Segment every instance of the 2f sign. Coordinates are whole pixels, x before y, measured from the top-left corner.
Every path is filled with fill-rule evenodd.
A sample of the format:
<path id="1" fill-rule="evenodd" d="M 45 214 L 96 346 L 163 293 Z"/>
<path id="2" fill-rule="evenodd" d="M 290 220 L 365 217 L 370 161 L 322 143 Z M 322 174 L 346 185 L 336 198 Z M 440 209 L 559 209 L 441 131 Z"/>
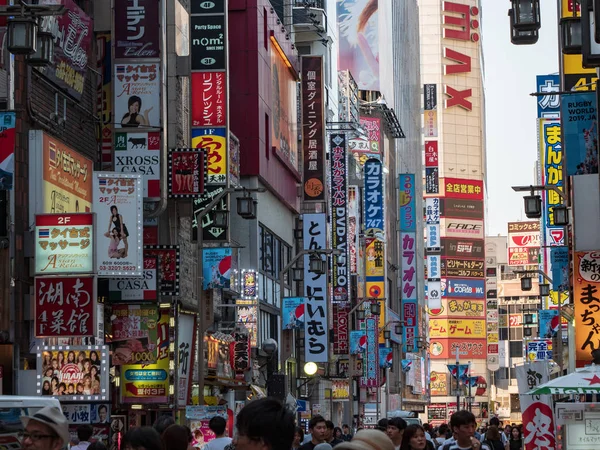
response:
<path id="1" fill-rule="evenodd" d="M 67 225 L 71 222 L 71 218 L 69 217 L 58 217 L 58 224 L 61 225 Z"/>

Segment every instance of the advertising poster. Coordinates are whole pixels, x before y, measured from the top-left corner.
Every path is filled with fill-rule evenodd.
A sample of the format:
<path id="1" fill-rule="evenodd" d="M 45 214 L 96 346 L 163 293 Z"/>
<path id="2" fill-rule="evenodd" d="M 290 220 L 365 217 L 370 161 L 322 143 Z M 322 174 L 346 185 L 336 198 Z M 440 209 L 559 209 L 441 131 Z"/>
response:
<path id="1" fill-rule="evenodd" d="M 305 298 L 301 297 L 288 297 L 283 299 L 282 312 L 282 327 L 284 330 L 288 329 L 304 329 Z"/>
<path id="2" fill-rule="evenodd" d="M 204 248 L 202 252 L 203 264 L 203 289 L 229 289 L 231 280 L 231 264 L 232 252 L 231 248 Z"/>
<path id="3" fill-rule="evenodd" d="M 257 347 L 258 323 L 257 324 L 258 310 L 258 306 L 256 300 L 250 300 L 236 299 L 236 323 L 238 324 L 247 330 L 250 340 L 251 347 Z"/>
<path id="4" fill-rule="evenodd" d="M 179 270 L 180 262 L 180 255 L 179 246 L 145 246 L 143 252 L 145 257 L 158 257 L 158 269 L 159 291 L 159 295 L 174 296 L 179 295 L 179 286 L 180 274 Z"/>
<path id="5" fill-rule="evenodd" d="M 535 340 L 526 341 L 525 345 L 526 347 L 526 355 L 527 361 L 533 362 L 538 361 L 551 361 L 553 354 L 552 352 L 553 348 L 552 339 L 533 339 Z"/>
<path id="6" fill-rule="evenodd" d="M 345 134 L 330 134 L 330 165 L 331 171 L 330 175 L 331 193 L 331 248 L 340 251 L 340 255 L 332 254 L 332 290 L 333 294 L 332 303 L 348 302 L 350 288 L 348 242 L 348 196 L 347 181 L 348 173 Z"/>
<path id="7" fill-rule="evenodd" d="M 254 270 L 242 270 L 241 275 L 241 290 L 242 298 L 245 299 L 255 300 L 258 299 L 258 273 Z"/>
<path id="8" fill-rule="evenodd" d="M 445 338 L 486 339 L 486 333 L 485 320 L 469 319 L 429 319 L 429 334 L 430 338 Z"/>
<path id="9" fill-rule="evenodd" d="M 478 239 L 484 239 L 484 224 L 483 220 L 462 219 L 442 218 L 440 220 L 440 229 L 445 231 L 445 237 L 467 238 Z"/>
<path id="10" fill-rule="evenodd" d="M 440 194 L 439 181 L 439 171 L 438 167 L 425 167 L 425 188 L 426 194 Z"/>
<path id="11" fill-rule="evenodd" d="M 550 249 L 552 273 L 552 289 L 557 292 L 568 291 L 570 287 L 569 282 L 569 256 L 567 247 L 555 247 Z"/>
<path id="12" fill-rule="evenodd" d="M 551 184 L 557 186 L 559 190 L 564 191 L 563 171 L 564 153 L 561 134 L 560 121 L 556 119 L 539 120 L 540 161 L 543 169 L 541 179 L 542 184 Z M 555 206 L 562 205 L 562 200 L 556 191 L 541 191 L 543 219 L 545 226 L 545 236 L 546 245 L 555 246 L 564 245 L 564 227 L 554 225 L 553 210 Z"/>
<path id="13" fill-rule="evenodd" d="M 379 155 L 382 151 L 381 138 L 381 118 L 361 116 L 359 120 L 360 125 L 366 133 L 368 145 L 368 147 L 365 151 L 368 153 Z M 355 149 L 356 152 L 362 149 Z"/>
<path id="14" fill-rule="evenodd" d="M 306 300 L 305 311 L 305 362 L 328 362 L 328 292 L 327 273 L 317 274 L 310 272 L 310 255 L 306 254 L 303 261 L 304 267 L 304 285 L 303 296 Z M 305 250 L 323 249 L 327 248 L 327 218 L 325 213 L 316 213 L 314 214 L 304 214 L 303 221 L 303 245 Z"/>
<path id="15" fill-rule="evenodd" d="M 70 424 L 78 425 L 83 424 L 90 424 L 91 406 L 90 404 L 62 404 L 61 406 L 63 414 L 67 419 Z"/>
<path id="16" fill-rule="evenodd" d="M 349 346 L 349 321 L 350 303 L 344 304 L 333 304 L 333 353 L 337 355 L 344 355 L 348 354 Z"/>
<path id="17" fill-rule="evenodd" d="M 575 252 L 573 266 L 573 296 L 575 323 L 576 364 L 578 368 L 592 361 L 591 351 L 600 347 L 600 334 L 597 330 L 600 326 L 600 308 L 595 307 L 599 301 L 598 294 L 600 287 L 600 252 Z"/>
<path id="18" fill-rule="evenodd" d="M 62 142 L 40 130 L 30 130 L 29 136 L 30 162 L 29 166 L 30 190 L 30 222 L 34 223 L 34 213 L 62 213 L 91 212 L 93 197 L 92 191 L 93 185 L 93 161 L 72 149 Z"/>
<path id="19" fill-rule="evenodd" d="M 351 274 L 357 274 L 357 252 L 358 242 L 357 238 L 358 234 L 358 223 L 357 219 L 359 214 L 358 207 L 359 209 L 359 201 L 357 197 L 358 187 L 356 186 L 348 186 L 348 193 L 349 204 L 348 209 L 348 238 L 350 269 Z"/>
<path id="20" fill-rule="evenodd" d="M 367 347 L 365 353 L 363 366 L 364 370 L 363 377 L 361 377 L 361 386 L 370 387 L 378 387 L 379 371 L 379 349 L 377 323 L 377 319 L 374 317 L 367 317 L 365 321 L 366 325 L 366 343 Z"/>
<path id="21" fill-rule="evenodd" d="M 143 201 L 142 178 L 140 174 L 120 174 L 113 172 L 94 172 L 94 210 L 96 214 L 97 227 L 99 231 L 96 243 L 96 268 L 98 276 L 110 277 L 141 276 L 143 264 L 142 251 L 142 205 Z"/>
<path id="22" fill-rule="evenodd" d="M 560 114 L 560 95 L 553 94 L 560 91 L 560 75 L 557 74 L 549 75 L 537 75 L 536 78 L 537 92 L 547 93 L 548 95 L 541 96 L 537 98 L 537 104 L 538 118 L 559 118 Z"/>
<path id="23" fill-rule="evenodd" d="M 81 213 L 77 214 L 48 214 L 36 215 L 35 224 L 36 229 L 35 234 L 35 273 L 44 275 L 86 273 L 94 273 L 94 215 L 90 213 Z"/>
<path id="24" fill-rule="evenodd" d="M 303 165 L 302 176 L 304 186 L 303 202 L 321 202 L 325 200 L 325 128 L 324 103 L 323 56 L 301 56 L 302 124 Z M 342 66 L 337 69 L 343 70 Z"/>
<path id="25" fill-rule="evenodd" d="M 156 302 L 158 298 L 158 264 L 159 258 L 156 257 L 144 256 L 143 277 L 127 278 L 114 278 L 109 279 L 109 300 L 113 302 L 130 301 L 147 301 Z"/>
<path id="26" fill-rule="evenodd" d="M 110 404 L 100 404 L 96 403 L 90 405 L 90 423 L 95 424 L 106 424 L 110 423 Z"/>
<path id="27" fill-rule="evenodd" d="M 348 380 L 336 379 L 332 381 L 332 398 L 335 400 L 347 400 L 349 397 L 349 384 Z"/>
<path id="28" fill-rule="evenodd" d="M 14 164 L 15 132 L 16 112 L 0 112 L 0 190 L 9 190 L 13 188 Z"/>
<path id="29" fill-rule="evenodd" d="M 191 41 L 192 71 L 200 71 L 207 70 L 222 71 L 226 69 L 226 48 L 227 42 L 226 21 L 224 13 L 216 15 L 194 15 L 190 17 Z"/>
<path id="30" fill-rule="evenodd" d="M 37 363 L 38 373 L 37 391 L 39 395 L 59 397 L 60 402 L 89 402 L 94 395 L 95 400 L 108 401 L 108 347 L 102 346 L 87 346 L 83 347 L 71 346 L 65 346 L 60 348 L 54 347 L 38 347 Z"/>
<path id="31" fill-rule="evenodd" d="M 151 363 L 155 362 L 157 357 L 156 343 L 159 312 L 156 305 L 139 305 L 117 304 L 112 306 L 112 340 L 113 346 L 112 365 Z"/>
<path id="32" fill-rule="evenodd" d="M 272 98 L 271 105 L 272 119 L 271 136 L 271 145 L 283 160 L 285 164 L 298 171 L 298 137 L 297 81 L 294 74 L 286 65 L 286 63 L 275 48 L 273 43 L 270 44 L 271 64 Z"/>
<path id="33" fill-rule="evenodd" d="M 87 337 L 95 334 L 96 312 L 95 277 L 35 277 L 35 337 Z"/>
<path id="34" fill-rule="evenodd" d="M 424 94 L 424 122 L 425 124 L 424 131 L 425 138 L 438 137 L 437 118 L 437 84 L 424 84 L 423 88 Z"/>
<path id="35" fill-rule="evenodd" d="M 469 200 L 449 198 L 440 199 L 440 214 L 445 217 L 475 219 L 483 219 L 484 215 L 484 205 L 483 201 L 475 200 Z"/>
<path id="36" fill-rule="evenodd" d="M 169 313 L 162 313 L 157 324 L 157 340 L 154 341 L 154 345 L 157 349 L 158 357 L 156 363 L 144 365 L 127 365 L 121 366 L 121 378 L 120 382 L 121 396 L 122 403 L 147 404 L 167 403 L 169 399 Z"/>
<path id="37" fill-rule="evenodd" d="M 429 251 L 438 251 L 441 247 L 441 241 L 440 224 L 428 224 L 425 226 L 426 240 L 426 249 Z"/>
<path id="38" fill-rule="evenodd" d="M 400 221 L 401 230 L 408 231 L 416 231 L 416 203 L 415 180 L 414 174 L 399 174 L 399 181 Z"/>
<path id="39" fill-rule="evenodd" d="M 178 148 L 169 150 L 168 170 L 169 196 L 173 198 L 186 198 L 197 197 L 204 192 L 204 187 L 205 177 L 207 173 L 207 166 L 204 151 L 196 149 L 190 149 Z"/>
<path id="40" fill-rule="evenodd" d="M 485 300 L 450 299 L 444 298 L 441 301 L 441 308 L 428 308 L 430 319 L 438 317 L 451 317 L 474 318 L 485 318 Z"/>
<path id="41" fill-rule="evenodd" d="M 228 166 L 227 136 L 225 128 L 194 128 L 192 131 L 192 144 L 193 148 L 200 149 L 204 152 L 207 167 L 206 172 L 206 185 L 223 185 L 227 184 Z"/>
<path id="42" fill-rule="evenodd" d="M 380 91 L 379 60 L 379 39 L 378 1 L 359 0 L 349 1 L 337 1 L 337 13 L 339 36 L 338 70 L 349 70 L 354 76 L 359 89 Z"/>
<path id="43" fill-rule="evenodd" d="M 426 224 L 439 224 L 440 216 L 441 212 L 440 203 L 440 199 L 435 197 L 430 197 L 425 199 L 425 208 Z"/>
<path id="44" fill-rule="evenodd" d="M 160 32 L 159 15 L 160 3 L 153 0 L 122 0 L 115 2 L 114 7 L 115 58 L 160 58 Z"/>
<path id="45" fill-rule="evenodd" d="M 241 186 L 240 181 L 240 141 L 234 134 L 230 132 L 229 137 L 229 178 L 230 186 L 237 187 Z"/>
<path id="46" fill-rule="evenodd" d="M 391 369 L 393 366 L 393 348 L 381 347 L 379 349 L 379 367 L 382 368 L 387 369 Z"/>
<path id="47" fill-rule="evenodd" d="M 143 179 L 143 196 L 146 198 L 160 198 L 160 177 L 161 175 L 160 164 L 161 159 L 160 154 L 161 147 L 160 138 L 160 132 L 130 133 L 119 132 L 114 134 L 115 138 L 115 171 L 123 173 L 132 173 L 141 174 Z"/>
<path id="48" fill-rule="evenodd" d="M 92 19 L 83 12 L 73 0 L 61 0 L 68 10 L 61 16 L 45 16 L 39 29 L 53 34 L 54 46 L 54 63 L 50 66 L 37 69 L 64 91 L 79 101 L 83 93 L 89 62 L 89 58 L 94 32 Z M 57 4 L 56 0 L 40 0 L 37 4 L 44 5 Z"/>
<path id="49" fill-rule="evenodd" d="M 216 437 L 214 433 L 208 426 L 210 419 L 216 416 L 220 416 L 226 420 L 229 420 L 227 407 L 224 404 L 219 406 L 186 406 L 186 418 L 188 421 L 193 435 L 196 442 L 195 446 L 198 448 L 204 447 L 208 443 Z M 229 430 L 233 429 L 230 425 Z"/>
<path id="50" fill-rule="evenodd" d="M 477 339 L 471 338 L 467 339 L 430 339 L 429 351 L 432 359 L 451 359 L 456 357 L 456 349 L 458 348 L 460 358 L 485 359 L 487 351 L 486 346 L 487 342 L 486 339 Z"/>
<path id="51" fill-rule="evenodd" d="M 183 406 L 191 402 L 191 397 L 192 369 L 194 365 L 196 326 L 196 315 L 179 313 L 178 319 L 177 336 L 176 356 L 177 366 L 177 399 L 178 405 Z"/>
<path id="52" fill-rule="evenodd" d="M 425 141 L 425 167 L 438 167 L 439 160 L 438 159 L 438 141 Z"/>
<path id="53" fill-rule="evenodd" d="M 538 311 L 539 336 L 543 338 L 552 338 L 556 336 L 558 331 L 559 325 L 559 313 L 558 309 L 546 309 Z"/>
<path id="54" fill-rule="evenodd" d="M 114 81 L 114 110 L 115 128 L 159 128 L 161 124 L 160 120 L 161 102 L 161 81 L 159 63 L 126 63 L 114 65 L 115 74 Z"/>
<path id="55" fill-rule="evenodd" d="M 366 332 L 363 330 L 351 330 L 349 334 L 350 350 L 350 354 L 354 355 L 366 352 L 367 345 L 366 340 Z"/>
<path id="56" fill-rule="evenodd" d="M 479 180 L 460 179 L 452 178 L 444 178 L 441 183 L 444 187 L 446 198 L 454 198 L 472 200 L 483 200 L 483 181 Z"/>
<path id="57" fill-rule="evenodd" d="M 470 258 L 476 258 L 481 259 L 485 258 L 484 245 L 484 240 L 480 240 L 469 238 L 447 238 L 445 237 L 441 239 L 441 250 L 442 256 L 449 257 L 456 257 L 461 258 L 465 257 Z"/>
<path id="58" fill-rule="evenodd" d="M 430 394 L 433 396 L 439 395 L 444 396 L 448 395 L 448 374 L 439 372 L 432 371 L 430 374 Z"/>
<path id="59" fill-rule="evenodd" d="M 437 110 L 424 110 L 424 120 L 425 124 L 424 131 L 424 138 L 431 138 L 438 137 L 438 130 L 437 121 L 438 123 L 437 114 Z"/>
<path id="60" fill-rule="evenodd" d="M 192 109 L 192 127 L 225 127 L 227 115 L 227 80 L 225 71 L 218 71 L 216 72 L 193 72 L 191 75 Z"/>
<path id="61" fill-rule="evenodd" d="M 366 270 L 365 268 L 367 296 L 370 298 L 380 298 L 385 297 L 385 256 L 384 243 L 381 239 L 367 238 L 365 239 L 366 247 Z"/>
<path id="62" fill-rule="evenodd" d="M 561 106 L 561 113 L 563 118 L 562 141 L 565 151 L 567 166 L 567 176 L 598 173 L 598 127 L 596 101 L 596 95 L 594 91 L 564 96 Z"/>

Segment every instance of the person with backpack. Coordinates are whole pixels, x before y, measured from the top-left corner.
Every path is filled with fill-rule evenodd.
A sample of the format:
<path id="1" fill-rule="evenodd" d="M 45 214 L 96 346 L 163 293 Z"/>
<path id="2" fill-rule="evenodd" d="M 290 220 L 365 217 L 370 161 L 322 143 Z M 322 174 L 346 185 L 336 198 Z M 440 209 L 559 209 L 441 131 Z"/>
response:
<path id="1" fill-rule="evenodd" d="M 504 450 L 505 446 L 502 441 L 501 434 L 496 425 L 490 425 L 485 435 L 482 445 L 486 445 L 490 450 Z"/>

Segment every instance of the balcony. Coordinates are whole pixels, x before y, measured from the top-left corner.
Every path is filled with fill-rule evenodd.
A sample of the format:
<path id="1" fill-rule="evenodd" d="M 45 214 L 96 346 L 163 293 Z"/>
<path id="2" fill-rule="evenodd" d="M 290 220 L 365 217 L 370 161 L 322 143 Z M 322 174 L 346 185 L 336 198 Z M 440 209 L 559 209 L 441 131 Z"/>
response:
<path id="1" fill-rule="evenodd" d="M 323 40 L 327 38 L 327 17 L 325 9 L 326 7 L 325 0 L 295 0 L 293 4 L 293 23 L 296 42 L 314 41 L 319 39 Z"/>

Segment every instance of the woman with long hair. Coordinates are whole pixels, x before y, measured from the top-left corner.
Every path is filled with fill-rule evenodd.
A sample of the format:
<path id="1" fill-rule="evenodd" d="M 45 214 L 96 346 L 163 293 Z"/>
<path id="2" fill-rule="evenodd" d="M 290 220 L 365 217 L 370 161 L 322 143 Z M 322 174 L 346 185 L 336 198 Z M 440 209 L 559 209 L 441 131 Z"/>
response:
<path id="1" fill-rule="evenodd" d="M 128 100 L 128 111 L 123 117 L 121 123 L 121 127 L 131 127 L 150 126 L 149 113 L 154 107 L 147 108 L 141 115 L 140 113 L 142 105 L 142 100 L 139 96 L 133 95 Z"/>
<path id="2" fill-rule="evenodd" d="M 128 229 L 123 220 L 122 216 L 119 212 L 117 206 L 113 205 L 110 208 L 111 215 L 107 232 L 111 235 L 111 227 L 115 226 L 114 227 L 118 232 L 118 236 L 123 242 L 125 246 L 124 250 L 125 250 L 122 257 L 127 257 L 128 253 L 128 243 L 127 239 L 129 235 Z"/>
<path id="3" fill-rule="evenodd" d="M 520 429 L 516 426 L 513 426 L 511 429 L 509 442 L 506 444 L 505 449 L 508 450 L 523 450 L 523 441 Z"/>
<path id="4" fill-rule="evenodd" d="M 65 356 L 63 351 L 59 351 L 57 356 L 58 364 L 59 369 L 61 369 L 65 363 Z"/>
<path id="5" fill-rule="evenodd" d="M 67 364 L 74 364 L 75 362 L 75 355 L 74 351 L 69 351 L 67 355 Z"/>
<path id="6" fill-rule="evenodd" d="M 304 432 L 302 428 L 297 426 L 296 426 L 295 430 L 294 439 L 292 443 L 292 449 L 297 449 L 302 445 L 304 438 Z"/>
<path id="7" fill-rule="evenodd" d="M 407 426 L 403 433 L 402 442 L 400 446 L 400 450 L 426 450 L 435 449 L 432 443 L 426 439 L 425 432 L 424 428 L 420 425 L 416 424 L 412 424 Z"/>
<path id="8" fill-rule="evenodd" d="M 485 439 L 481 444 L 487 444 L 488 450 L 504 450 L 504 445 L 503 445 L 501 436 L 497 426 L 493 425 L 490 425 L 487 430 L 485 434 Z"/>

